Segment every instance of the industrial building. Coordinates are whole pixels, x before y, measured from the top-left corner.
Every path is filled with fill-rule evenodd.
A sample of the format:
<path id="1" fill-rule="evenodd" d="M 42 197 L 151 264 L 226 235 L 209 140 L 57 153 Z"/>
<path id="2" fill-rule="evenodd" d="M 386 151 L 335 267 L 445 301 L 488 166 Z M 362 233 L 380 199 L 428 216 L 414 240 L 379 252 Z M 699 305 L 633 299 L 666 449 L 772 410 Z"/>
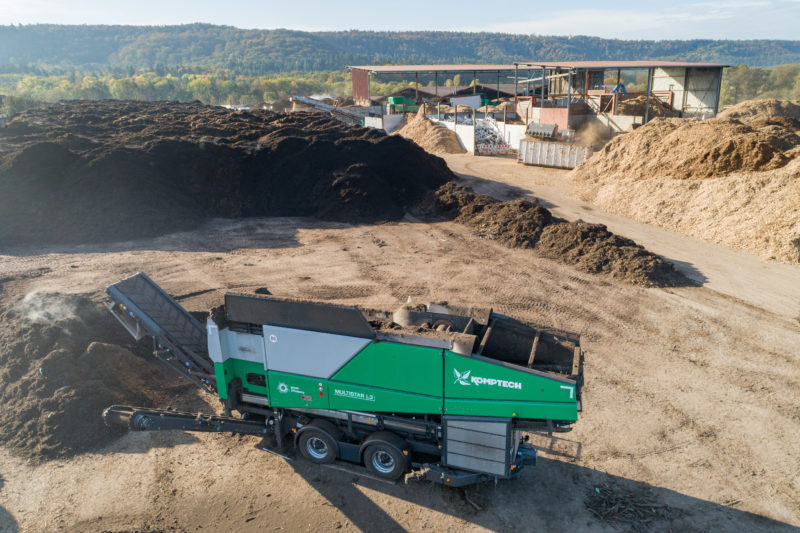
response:
<path id="1" fill-rule="evenodd" d="M 513 100 L 513 110 L 505 116 L 511 122 L 503 126 L 506 140 L 513 145 L 516 136 L 514 125 L 554 124 L 561 130 L 576 130 L 591 122 L 606 129 L 610 135 L 644 123 L 656 116 L 670 116 L 710 118 L 718 112 L 723 65 L 710 63 L 694 63 L 674 61 L 580 61 L 536 62 L 521 61 L 508 64 L 402 65 L 350 66 L 355 104 L 371 107 L 371 116 L 386 115 L 385 98 L 372 95 L 371 80 L 384 75 L 408 75 L 414 78 L 414 85 L 401 93 L 420 102 L 439 104 L 457 96 L 481 93 L 487 98 Z M 440 82 L 456 75 L 473 75 L 470 86 L 442 87 Z M 630 88 L 631 76 L 641 79 L 643 87 Z M 432 87 L 420 85 L 420 75 L 433 79 Z M 447 124 L 448 117 L 437 116 L 436 120 Z M 453 130 L 458 126 L 456 118 L 452 117 Z M 392 124 L 398 121 L 389 119 L 383 121 Z M 475 147 L 464 143 L 468 150 Z"/>

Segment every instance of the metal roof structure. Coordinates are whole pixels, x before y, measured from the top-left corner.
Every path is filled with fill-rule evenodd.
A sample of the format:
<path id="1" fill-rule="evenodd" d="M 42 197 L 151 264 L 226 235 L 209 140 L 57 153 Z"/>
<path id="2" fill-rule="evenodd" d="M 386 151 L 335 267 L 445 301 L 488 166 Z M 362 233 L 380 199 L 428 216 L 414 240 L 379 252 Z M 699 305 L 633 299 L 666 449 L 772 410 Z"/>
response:
<path id="1" fill-rule="evenodd" d="M 686 99 L 688 95 L 700 102 L 695 108 L 713 110 L 712 117 L 718 110 L 723 69 L 729 65 L 716 63 L 657 60 L 569 60 L 564 61 L 516 61 L 510 64 L 456 64 L 372 65 L 348 66 L 352 74 L 353 98 L 358 105 L 372 105 L 370 81 L 372 75 L 389 74 L 413 74 L 415 78 L 415 93 L 419 97 L 419 73 L 431 73 L 435 75 L 434 83 L 438 83 L 438 74 L 472 72 L 474 82 L 478 77 L 478 73 L 496 73 L 497 79 L 494 90 L 500 95 L 501 72 L 513 73 L 515 88 L 512 92 L 516 108 L 518 102 L 519 84 L 547 80 L 546 84 L 552 88 L 554 79 L 566 77 L 557 80 L 555 94 L 565 93 L 566 99 L 564 127 L 569 124 L 569 110 L 572 105 L 573 89 L 582 90 L 584 95 L 589 93 L 590 78 L 603 71 L 616 70 L 619 84 L 620 70 L 648 70 L 645 121 L 649 118 L 650 96 L 654 86 L 662 85 L 665 78 L 671 83 L 659 90 L 668 90 L 672 95 L 673 85 L 681 87 L 681 108 L 677 110 L 682 114 L 687 108 Z M 584 85 L 580 87 L 573 87 L 573 79 L 578 75 Z M 530 78 L 531 71 L 541 70 L 541 77 Z M 520 70 L 528 72 L 528 78 L 519 80 Z M 541 88 L 540 109 L 545 97 Z M 617 99 L 615 99 L 612 114 L 616 114 Z M 699 79 L 709 87 L 698 87 Z M 711 106 L 711 96 L 715 100 Z"/>
<path id="2" fill-rule="evenodd" d="M 374 65 L 348 66 L 347 69 L 359 69 L 374 73 L 402 73 L 425 72 L 462 72 L 471 71 L 478 72 L 512 70 L 519 68 L 545 68 L 618 69 L 671 68 L 718 68 L 727 67 L 728 65 L 713 63 L 696 63 L 681 61 L 648 60 L 640 61 L 615 61 L 605 60 L 579 61 L 540 62 L 534 61 L 520 61 L 509 64 L 450 64 L 436 65 L 432 64 L 402 65 Z"/>
<path id="3" fill-rule="evenodd" d="M 400 73 L 423 72 L 443 72 L 466 71 L 474 71 L 478 72 L 504 70 L 514 70 L 515 64 L 460 64 L 432 65 L 428 65 L 376 65 L 354 66 L 347 66 L 348 69 L 359 69 L 377 73 Z"/>
<path id="4" fill-rule="evenodd" d="M 525 68 L 564 68 L 597 69 L 633 69 L 656 68 L 723 68 L 730 65 L 711 63 L 698 63 L 679 61 L 645 60 L 626 61 L 569 61 L 547 62 L 515 62 L 514 66 Z"/>

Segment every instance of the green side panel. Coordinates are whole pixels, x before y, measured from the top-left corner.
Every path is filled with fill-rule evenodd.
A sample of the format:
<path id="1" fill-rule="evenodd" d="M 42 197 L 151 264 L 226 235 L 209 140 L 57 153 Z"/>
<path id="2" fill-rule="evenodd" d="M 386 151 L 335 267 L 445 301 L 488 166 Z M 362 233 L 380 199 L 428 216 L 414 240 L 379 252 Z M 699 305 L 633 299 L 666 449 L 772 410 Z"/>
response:
<path id="1" fill-rule="evenodd" d="M 577 402 L 574 383 L 530 373 L 523 370 L 465 356 L 446 351 L 444 388 L 445 396 L 445 412 L 450 415 L 469 414 L 488 416 L 567 420 L 577 420 Z M 470 400 L 465 403 L 458 400 Z M 487 407 L 479 407 L 483 403 Z"/>
<path id="2" fill-rule="evenodd" d="M 572 421 L 577 420 L 577 404 L 550 402 L 489 401 L 480 400 L 447 399 L 445 402 L 447 415 L 460 415 L 498 417 L 507 417 L 527 419 L 543 419 Z"/>
<path id="3" fill-rule="evenodd" d="M 379 388 L 331 382 L 328 388 L 330 392 L 330 409 L 399 413 L 441 414 L 442 398 L 401 392 Z"/>
<path id="4" fill-rule="evenodd" d="M 277 372 L 268 372 L 268 378 L 270 405 L 274 407 L 294 408 L 292 407 L 329 409 L 328 384 L 325 380 Z"/>
<path id="5" fill-rule="evenodd" d="M 247 382 L 247 374 L 251 373 L 265 376 L 264 364 L 262 363 L 230 358 L 223 363 L 224 368 L 227 373 L 225 377 L 225 384 L 230 383 L 233 379 L 238 378 L 241 380 L 242 386 L 252 393 L 268 395 L 268 386 L 260 386 L 251 384 Z M 217 374 L 218 385 L 220 382 L 218 372 Z M 227 396 L 227 386 L 226 388 L 226 398 Z"/>
<path id="6" fill-rule="evenodd" d="M 382 389 L 388 389 L 428 396 L 441 397 L 443 392 L 443 372 L 442 349 L 414 346 L 390 342 L 373 342 L 367 346 L 346 364 L 331 378 L 332 382 L 362 385 Z"/>
<path id="7" fill-rule="evenodd" d="M 226 369 L 224 363 L 214 363 L 215 376 L 216 380 L 218 397 L 221 399 L 228 399 L 228 381 L 226 378 Z"/>

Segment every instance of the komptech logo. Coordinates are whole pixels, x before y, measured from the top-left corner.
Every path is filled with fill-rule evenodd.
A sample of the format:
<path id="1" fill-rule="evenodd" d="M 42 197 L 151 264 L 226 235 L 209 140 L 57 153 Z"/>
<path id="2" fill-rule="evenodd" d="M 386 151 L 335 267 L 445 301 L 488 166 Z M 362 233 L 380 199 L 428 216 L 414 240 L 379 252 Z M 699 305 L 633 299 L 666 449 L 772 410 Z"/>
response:
<path id="1" fill-rule="evenodd" d="M 484 385 L 495 386 L 504 388 L 517 389 L 521 390 L 522 386 L 521 382 L 511 381 L 492 378 L 488 378 L 471 375 L 471 369 L 463 373 L 454 368 L 453 370 L 455 379 L 454 384 L 465 385 L 463 386 L 478 385 Z"/>
<path id="2" fill-rule="evenodd" d="M 461 385 L 470 385 L 469 381 L 468 381 L 472 370 L 466 372 L 462 374 L 458 370 L 454 369 L 455 380 L 454 384 L 457 383 Z"/>

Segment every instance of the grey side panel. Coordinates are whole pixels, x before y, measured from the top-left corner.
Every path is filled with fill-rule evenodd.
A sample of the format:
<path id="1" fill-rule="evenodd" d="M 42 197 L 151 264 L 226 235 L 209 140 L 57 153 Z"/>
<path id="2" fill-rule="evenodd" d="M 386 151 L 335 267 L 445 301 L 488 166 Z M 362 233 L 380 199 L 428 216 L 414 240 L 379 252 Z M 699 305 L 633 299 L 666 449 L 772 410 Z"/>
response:
<path id="1" fill-rule="evenodd" d="M 511 436 L 512 432 L 510 419 L 497 419 L 478 417 L 444 417 L 442 422 L 444 433 L 443 461 L 447 466 L 504 477 L 509 475 L 511 452 Z"/>
<path id="2" fill-rule="evenodd" d="M 506 475 L 506 471 L 504 463 L 484 459 L 479 457 L 456 454 L 457 453 L 448 453 L 447 461 L 447 465 L 454 467 L 472 471 L 500 476 Z"/>
<path id="3" fill-rule="evenodd" d="M 268 325 L 263 325 L 263 340 L 266 350 L 267 368 L 271 371 L 277 371 L 327 379 L 370 343 L 370 339 L 294 329 Z"/>
<path id="4" fill-rule="evenodd" d="M 468 442 L 473 444 L 487 447 L 504 448 L 506 441 L 506 434 L 500 434 L 484 433 L 466 429 L 458 428 L 448 424 L 448 439 L 464 442 Z"/>
<path id="5" fill-rule="evenodd" d="M 268 324 L 281 327 L 299 329 L 369 339 L 374 338 L 374 331 L 361 312 L 356 308 L 317 303 L 291 301 L 245 295 L 225 294 L 225 303 L 227 318 L 232 321 L 260 325 Z"/>
<path id="6" fill-rule="evenodd" d="M 206 324 L 207 333 L 208 351 L 210 359 L 216 363 L 223 363 L 225 359 L 222 348 L 221 341 L 221 337 L 218 325 L 209 317 Z"/>
<path id="7" fill-rule="evenodd" d="M 238 359 L 258 363 L 265 365 L 266 361 L 264 344 L 262 336 L 223 329 L 220 333 L 220 342 L 224 359 Z"/>
<path id="8" fill-rule="evenodd" d="M 505 462 L 506 452 L 505 447 L 497 448 L 481 446 L 476 444 L 448 439 L 448 457 L 452 457 L 453 454 L 458 454 L 465 457 L 479 458 L 499 463 L 502 469 Z"/>

